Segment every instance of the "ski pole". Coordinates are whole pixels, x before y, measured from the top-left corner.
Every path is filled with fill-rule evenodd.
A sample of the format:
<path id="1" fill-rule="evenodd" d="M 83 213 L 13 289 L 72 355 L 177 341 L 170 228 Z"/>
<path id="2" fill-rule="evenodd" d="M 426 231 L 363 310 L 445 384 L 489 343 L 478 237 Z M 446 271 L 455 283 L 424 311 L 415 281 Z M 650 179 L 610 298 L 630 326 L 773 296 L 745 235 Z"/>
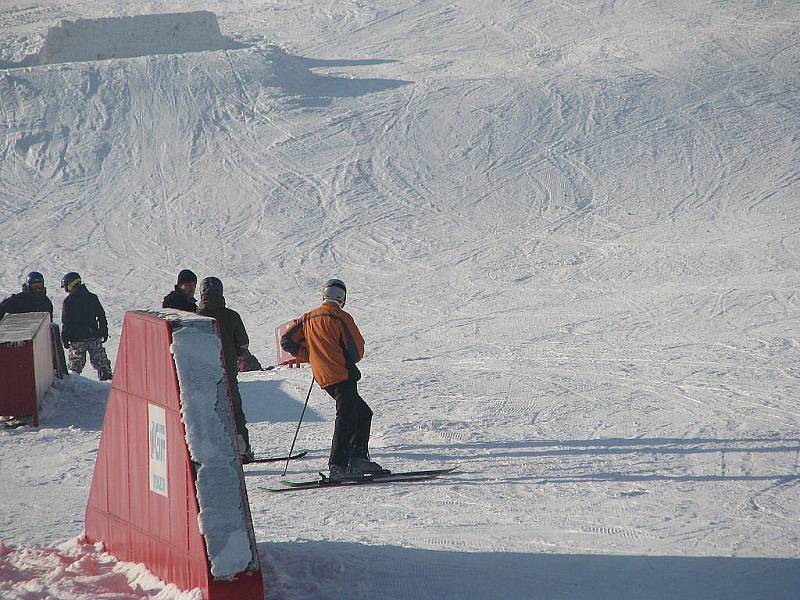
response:
<path id="1" fill-rule="evenodd" d="M 312 376 L 311 384 L 309 388 L 306 400 L 299 420 L 291 447 L 289 452 L 284 470 L 282 477 L 285 477 L 288 469 L 288 464 L 289 464 L 299 431 L 310 396 L 312 390 L 315 382 L 315 378 L 316 377 Z"/>

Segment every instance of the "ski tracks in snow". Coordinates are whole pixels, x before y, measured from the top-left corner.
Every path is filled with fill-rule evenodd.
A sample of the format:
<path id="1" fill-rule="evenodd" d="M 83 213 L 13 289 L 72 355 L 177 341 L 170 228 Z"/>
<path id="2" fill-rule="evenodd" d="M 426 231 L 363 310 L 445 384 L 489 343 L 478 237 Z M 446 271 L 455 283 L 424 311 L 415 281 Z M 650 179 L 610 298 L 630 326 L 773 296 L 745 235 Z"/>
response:
<path id="1" fill-rule="evenodd" d="M 273 328 L 317 302 L 319 281 L 340 275 L 352 289 L 348 304 L 368 340 L 361 391 L 375 411 L 372 456 L 392 469 L 462 464 L 460 472 L 440 481 L 308 494 L 300 504 L 291 494 L 267 497 L 254 490 L 280 474 L 264 466 L 247 470 L 257 535 L 298 574 L 286 597 L 313 597 L 317 576 L 341 573 L 349 552 L 362 545 L 441 549 L 458 556 L 479 552 L 797 557 L 798 430 L 798 238 L 795 79 L 798 52 L 788 8 L 682 2 L 658 6 L 632 1 L 457 4 L 437 0 L 399 4 L 297 2 L 287 7 L 230 8 L 225 25 L 278 40 L 292 52 L 260 42 L 248 48 L 0 71 L 0 235 L 7 260 L 0 271 L 8 290 L 35 264 L 53 275 L 73 268 L 87 273 L 117 324 L 126 308 L 157 305 L 183 266 L 224 279 L 230 305 L 243 315 L 259 358 L 271 362 Z M 311 404 L 319 414 L 302 427 L 300 443 L 312 453 L 291 466 L 293 477 L 324 469 L 334 413 L 326 395 L 315 390 Z M 254 375 L 242 383 L 262 395 L 272 377 L 293 384 L 292 392 L 262 400 L 300 408 L 310 373 L 298 370 Z M 293 433 L 287 421 L 262 416 L 252 418 L 254 438 L 276 449 Z M 294 561 L 290 540 L 339 540 L 353 544 L 330 555 L 316 545 L 317 562 Z M 89 476 L 86 468 L 38 475 L 43 491 Z M 53 536 L 72 536 L 78 513 L 53 526 Z"/>

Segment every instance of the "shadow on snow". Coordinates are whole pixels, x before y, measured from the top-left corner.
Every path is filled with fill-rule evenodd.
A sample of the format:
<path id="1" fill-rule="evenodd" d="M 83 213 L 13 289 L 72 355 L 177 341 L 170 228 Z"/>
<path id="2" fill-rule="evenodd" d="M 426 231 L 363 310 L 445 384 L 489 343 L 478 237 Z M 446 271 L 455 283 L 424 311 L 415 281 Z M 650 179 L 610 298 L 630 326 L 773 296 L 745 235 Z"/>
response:
<path id="1" fill-rule="evenodd" d="M 518 440 L 435 444 L 404 445 L 375 449 L 375 456 L 443 462 L 454 462 L 466 465 L 462 472 L 469 473 L 469 463 L 477 463 L 488 459 L 544 459 L 556 457 L 601 457 L 643 454 L 658 456 L 712 454 L 759 454 L 800 453 L 800 438 L 761 437 L 757 438 L 633 438 L 606 438 L 583 440 Z M 501 479 L 505 483 L 532 483 L 627 482 L 668 481 L 683 482 L 765 481 L 789 482 L 800 479 L 800 473 L 730 475 L 725 473 L 708 475 L 666 475 L 660 474 L 599 471 L 561 476 L 532 474 Z M 478 483 L 492 479 L 463 479 L 458 483 Z"/>
<path id="2" fill-rule="evenodd" d="M 243 407 L 248 423 L 269 422 L 290 422 L 297 423 L 303 408 L 303 402 L 299 401 L 284 391 L 281 386 L 281 382 L 277 380 L 269 380 L 267 381 L 252 381 L 239 383 L 240 392 L 242 397 Z M 308 407 L 303 418 L 303 422 L 320 422 L 324 420 L 312 408 Z"/>
<path id="3" fill-rule="evenodd" d="M 708 600 L 795 599 L 800 588 L 800 560 L 767 558 L 539 554 L 503 552 L 460 552 L 317 541 L 313 542 L 272 542 L 259 544 L 267 598 L 335 598 L 399 600 L 461 598 L 493 600 L 511 598 L 590 600 Z"/>
<path id="4" fill-rule="evenodd" d="M 315 73 L 310 69 L 319 68 L 325 69 L 377 65 L 398 62 L 390 59 L 365 59 L 351 60 L 329 59 L 315 59 L 290 54 L 275 45 L 260 49 L 246 51 L 241 54 L 244 59 L 249 52 L 269 63 L 269 68 L 254 70 L 257 85 L 278 90 L 278 96 L 282 96 L 289 105 L 299 108 L 316 108 L 329 106 L 335 98 L 343 98 L 356 97 L 394 89 L 413 83 L 409 81 L 378 78 L 358 78 Z M 249 83 L 245 80 L 241 82 L 245 86 Z"/>
<path id="5" fill-rule="evenodd" d="M 110 383 L 96 381 L 74 374 L 67 374 L 63 380 L 56 379 L 44 399 L 40 409 L 40 429 L 48 428 L 59 429 L 74 428 L 87 431 L 101 431 L 103 426 L 106 405 L 111 388 Z M 26 427 L 20 431 L 28 431 Z"/>

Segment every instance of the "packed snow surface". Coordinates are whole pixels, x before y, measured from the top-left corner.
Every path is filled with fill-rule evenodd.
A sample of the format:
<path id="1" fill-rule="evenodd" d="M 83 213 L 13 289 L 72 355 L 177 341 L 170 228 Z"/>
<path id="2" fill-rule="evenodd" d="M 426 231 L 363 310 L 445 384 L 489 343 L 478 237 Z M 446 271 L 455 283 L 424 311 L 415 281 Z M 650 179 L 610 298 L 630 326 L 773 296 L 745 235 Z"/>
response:
<path id="1" fill-rule="evenodd" d="M 238 451 L 235 445 L 234 430 L 221 355 L 221 341 L 214 331 L 214 320 L 209 318 L 196 317 L 181 320 L 181 326 L 173 330 L 173 341 L 171 347 L 180 387 L 181 415 L 190 456 L 196 467 L 196 485 L 199 510 L 198 519 L 200 530 L 205 540 L 212 574 L 216 579 L 229 579 L 247 570 L 251 570 L 256 561 L 252 547 L 246 506 L 242 505 Z"/>
<path id="2" fill-rule="evenodd" d="M 442 0 L 157 2 L 19 0 L 0 7 L 0 286 L 10 294 L 32 269 L 43 272 L 59 306 L 58 277 L 75 269 L 106 305 L 114 357 L 124 310 L 159 304 L 182 267 L 223 279 L 229 306 L 241 313 L 262 364 L 272 362 L 274 327 L 317 305 L 321 281 L 336 276 L 348 283 L 348 308 L 367 339 L 360 392 L 375 412 L 371 450 L 375 460 L 396 471 L 460 463 L 459 473 L 434 482 L 281 494 L 263 491 L 279 484 L 282 464 L 245 467 L 267 598 L 726 598 L 796 598 L 800 583 L 800 85 L 800 13 L 794 0 L 575 0 L 452 2 Z M 41 428 L 0 432 L 0 537 L 12 552 L 47 552 L 80 534 L 107 388 L 88 370 L 57 385 L 47 400 Z M 216 37 L 185 51 L 181 37 L 135 38 L 126 57 L 82 61 L 53 51 L 44 66 L 24 66 L 45 48 L 48 30 L 65 20 L 93 28 L 82 47 L 104 58 L 101 33 L 122 17 L 198 12 L 214 11 L 227 47 Z M 304 369 L 243 375 L 241 387 L 256 449 L 268 455 L 287 452 L 312 375 Z M 326 466 L 333 421 L 332 400 L 313 390 L 298 443 L 310 456 L 289 466 L 290 479 L 310 478 Z M 102 581 L 87 573 L 92 589 L 79 598 L 97 597 Z"/>

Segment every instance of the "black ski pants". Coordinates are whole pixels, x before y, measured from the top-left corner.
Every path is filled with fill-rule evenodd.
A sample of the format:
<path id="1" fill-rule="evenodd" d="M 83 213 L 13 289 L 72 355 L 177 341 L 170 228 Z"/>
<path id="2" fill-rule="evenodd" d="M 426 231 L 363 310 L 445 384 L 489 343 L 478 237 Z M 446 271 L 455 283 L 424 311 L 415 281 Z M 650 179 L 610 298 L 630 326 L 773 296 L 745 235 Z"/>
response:
<path id="1" fill-rule="evenodd" d="M 358 394 L 356 381 L 348 380 L 343 382 L 329 386 L 323 389 L 336 401 L 336 418 L 329 463 L 341 466 L 347 466 L 350 461 L 352 447 L 362 449 L 366 453 L 368 445 L 373 412 L 363 399 Z"/>

